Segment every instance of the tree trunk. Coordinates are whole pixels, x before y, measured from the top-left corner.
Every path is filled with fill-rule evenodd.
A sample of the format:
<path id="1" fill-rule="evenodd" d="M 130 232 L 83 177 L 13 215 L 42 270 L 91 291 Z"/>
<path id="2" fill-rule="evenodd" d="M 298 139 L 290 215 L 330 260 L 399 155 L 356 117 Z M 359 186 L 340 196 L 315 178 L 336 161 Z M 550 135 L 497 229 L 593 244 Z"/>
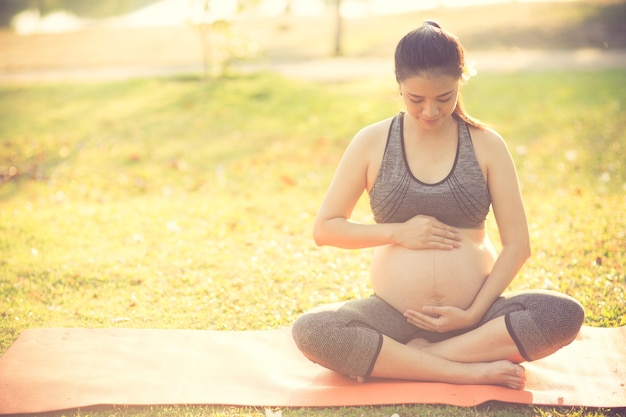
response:
<path id="1" fill-rule="evenodd" d="M 334 56 L 342 56 L 343 54 L 342 46 L 343 28 L 343 21 L 341 13 L 341 0 L 334 0 L 335 10 L 335 16 L 336 24 L 335 29 L 334 52 Z"/>

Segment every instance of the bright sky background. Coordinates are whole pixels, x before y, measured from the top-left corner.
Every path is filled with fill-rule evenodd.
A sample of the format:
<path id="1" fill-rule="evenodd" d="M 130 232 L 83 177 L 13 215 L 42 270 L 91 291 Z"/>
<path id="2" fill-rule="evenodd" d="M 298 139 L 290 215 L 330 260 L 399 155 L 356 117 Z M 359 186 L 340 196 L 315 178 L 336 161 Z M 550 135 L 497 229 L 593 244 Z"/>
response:
<path id="1" fill-rule="evenodd" d="M 203 14 L 197 12 L 201 9 L 202 0 L 162 0 L 126 16 L 108 19 L 105 23 L 112 25 L 140 27 L 151 26 L 164 26 L 181 25 Z M 369 15 L 378 15 L 398 13 L 406 11 L 424 10 L 442 6 L 449 7 L 485 4 L 505 3 L 513 0 L 343 0 L 342 11 L 344 17 L 348 18 Z M 67 13 L 56 13 L 42 18 L 33 12 L 25 12 L 13 23 L 17 32 L 22 34 L 48 32 L 59 32 L 76 30 L 89 23 Z M 298 16 L 309 16 L 320 15 L 328 11 L 325 0 L 292 0 L 291 14 Z M 261 0 L 261 4 L 255 10 L 247 12 L 253 17 L 257 16 L 262 17 L 279 15 L 283 12 L 287 0 Z M 236 0 L 214 0 L 212 6 L 212 19 L 232 18 L 235 14 L 236 6 Z M 516 0 L 529 2 L 542 0 Z"/>

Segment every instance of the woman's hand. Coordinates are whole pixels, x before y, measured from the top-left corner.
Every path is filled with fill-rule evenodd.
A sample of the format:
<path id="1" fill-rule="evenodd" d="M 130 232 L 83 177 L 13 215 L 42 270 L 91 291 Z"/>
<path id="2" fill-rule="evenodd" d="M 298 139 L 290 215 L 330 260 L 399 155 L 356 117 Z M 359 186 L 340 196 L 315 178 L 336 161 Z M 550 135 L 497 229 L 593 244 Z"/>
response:
<path id="1" fill-rule="evenodd" d="M 404 315 L 408 322 L 413 325 L 422 329 L 434 332 L 446 332 L 468 328 L 476 324 L 472 316 L 465 310 L 452 306 L 424 306 L 421 312 L 413 310 L 407 310 Z"/>
<path id="2" fill-rule="evenodd" d="M 460 247 L 461 237 L 459 230 L 444 223 L 431 216 L 417 215 L 400 225 L 394 236 L 394 241 L 399 245 L 411 249 L 434 249 L 449 250 Z"/>

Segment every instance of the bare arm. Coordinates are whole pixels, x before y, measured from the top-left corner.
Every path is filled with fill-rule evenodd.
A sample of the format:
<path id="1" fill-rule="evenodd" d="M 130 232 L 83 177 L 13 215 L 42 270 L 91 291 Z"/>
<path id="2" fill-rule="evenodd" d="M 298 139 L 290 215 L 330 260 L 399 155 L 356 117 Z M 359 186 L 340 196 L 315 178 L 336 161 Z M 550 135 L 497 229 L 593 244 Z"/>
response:
<path id="1" fill-rule="evenodd" d="M 531 254 L 530 240 L 526 215 L 517 175 L 512 158 L 503 140 L 498 136 L 492 133 L 487 142 L 488 149 L 485 153 L 488 161 L 487 170 L 487 177 L 489 190 L 492 200 L 492 205 L 502 245 L 502 249 L 488 278 L 468 311 L 477 323 L 493 303 L 508 287 Z"/>
<path id="2" fill-rule="evenodd" d="M 360 224 L 350 219 L 354 208 L 367 186 L 367 177 L 372 151 L 371 146 L 376 144 L 376 139 L 373 135 L 375 129 L 371 127 L 360 132 L 352 141 L 346 150 L 340 162 L 317 215 L 314 226 L 313 234 L 315 242 L 319 245 L 330 245 L 343 248 L 354 249 L 378 246 L 391 243 L 392 239 L 392 225 L 378 225 Z"/>

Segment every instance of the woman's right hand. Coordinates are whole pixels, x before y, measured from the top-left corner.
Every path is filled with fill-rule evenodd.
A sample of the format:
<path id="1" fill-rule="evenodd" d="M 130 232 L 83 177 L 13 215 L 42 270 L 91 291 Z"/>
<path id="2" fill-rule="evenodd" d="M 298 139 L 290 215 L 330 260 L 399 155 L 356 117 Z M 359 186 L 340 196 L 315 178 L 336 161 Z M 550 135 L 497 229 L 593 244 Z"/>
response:
<path id="1" fill-rule="evenodd" d="M 399 225 L 394 234 L 394 240 L 396 244 L 410 249 L 436 249 L 449 250 L 460 247 L 462 238 L 459 230 L 442 222 L 431 216 L 418 215 Z"/>

